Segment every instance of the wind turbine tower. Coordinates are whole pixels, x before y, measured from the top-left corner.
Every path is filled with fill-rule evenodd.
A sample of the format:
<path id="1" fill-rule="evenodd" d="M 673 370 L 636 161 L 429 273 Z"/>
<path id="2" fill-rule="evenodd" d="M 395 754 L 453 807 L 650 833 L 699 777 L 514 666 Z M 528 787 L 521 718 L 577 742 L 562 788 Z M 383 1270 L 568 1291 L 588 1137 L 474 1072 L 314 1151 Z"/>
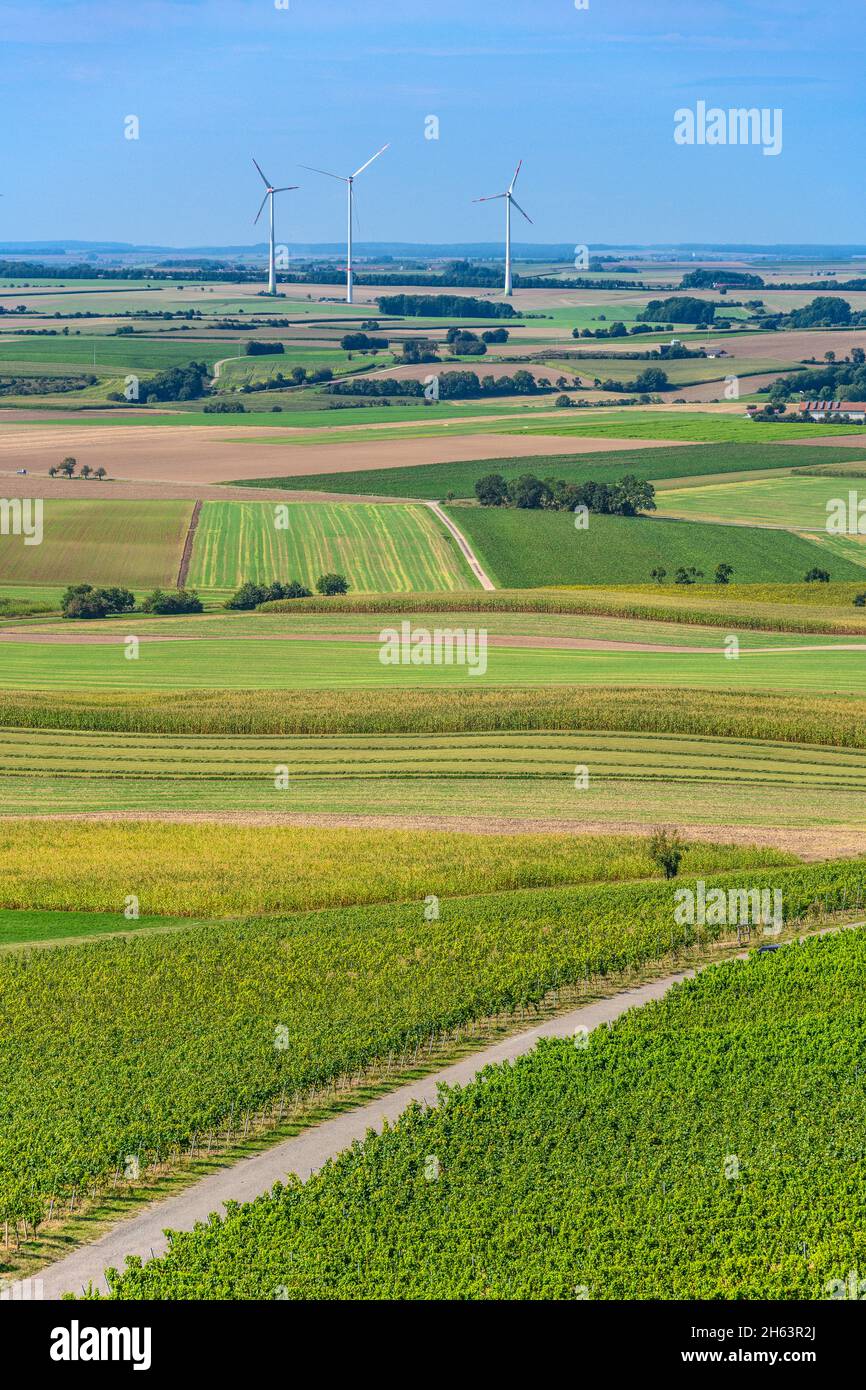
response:
<path id="1" fill-rule="evenodd" d="M 347 184 L 348 221 L 347 248 L 347 286 L 346 303 L 353 304 L 353 210 L 354 180 L 365 170 L 382 154 L 390 147 L 386 144 L 352 174 L 348 176 L 342 176 L 310 166 L 301 166 L 309 171 L 318 173 L 338 180 Z"/>
<path id="2" fill-rule="evenodd" d="M 253 162 L 265 186 L 266 191 L 253 224 L 256 225 L 267 201 L 269 205 L 269 255 L 268 294 L 273 296 L 277 295 L 275 267 L 275 236 L 274 213 L 274 198 L 277 193 L 284 191 L 295 191 L 298 186 L 285 186 L 279 188 L 272 186 L 254 157 Z"/>
<path id="3" fill-rule="evenodd" d="M 517 202 L 513 195 L 513 190 L 522 165 L 522 159 L 518 165 L 514 175 L 506 192 L 472 200 L 476 202 L 492 201 L 505 198 L 506 204 L 506 246 L 504 295 L 511 298 L 513 292 L 512 281 L 511 219 L 511 208 L 513 204 L 529 223 L 533 221 Z"/>

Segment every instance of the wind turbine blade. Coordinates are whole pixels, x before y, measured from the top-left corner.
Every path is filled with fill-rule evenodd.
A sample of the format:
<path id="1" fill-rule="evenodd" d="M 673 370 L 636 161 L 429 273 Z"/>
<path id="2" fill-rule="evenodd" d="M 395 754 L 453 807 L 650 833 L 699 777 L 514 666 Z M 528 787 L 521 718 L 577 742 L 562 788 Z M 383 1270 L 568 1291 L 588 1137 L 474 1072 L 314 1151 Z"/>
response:
<path id="1" fill-rule="evenodd" d="M 348 182 L 348 179 L 344 176 L 342 176 L 310 166 L 305 166 L 301 165 L 300 167 L 312 172 L 316 172 L 322 175 L 330 177 L 343 182 Z"/>
<path id="2" fill-rule="evenodd" d="M 389 148 L 389 142 L 378 151 L 364 164 L 360 168 L 356 170 L 352 177 L 355 178 L 368 167 L 382 154 Z"/>
<path id="3" fill-rule="evenodd" d="M 261 168 L 253 156 L 253 162 L 261 177 L 266 187 L 270 188 L 270 184 L 269 181 L 264 174 Z"/>
<path id="4" fill-rule="evenodd" d="M 484 197 L 478 198 L 471 200 L 475 203 L 496 200 L 507 197 L 508 193 L 502 193 L 497 195 L 491 195 Z"/>
<path id="5" fill-rule="evenodd" d="M 255 219 L 254 220 L 254 225 L 257 223 L 266 204 L 270 195 L 270 191 L 265 194 Z"/>
<path id="6" fill-rule="evenodd" d="M 528 222 L 532 223 L 532 219 L 525 212 L 511 195 L 511 200 L 512 204 L 518 209 Z"/>
<path id="7" fill-rule="evenodd" d="M 272 191 L 276 193 L 283 191 L 293 191 L 297 190 L 301 186 L 281 186 L 283 187 L 274 188 Z"/>
<path id="8" fill-rule="evenodd" d="M 511 192 L 515 184 L 519 173 L 522 166 L 522 158 L 518 164 L 517 168 L 513 177 L 508 191 Z"/>

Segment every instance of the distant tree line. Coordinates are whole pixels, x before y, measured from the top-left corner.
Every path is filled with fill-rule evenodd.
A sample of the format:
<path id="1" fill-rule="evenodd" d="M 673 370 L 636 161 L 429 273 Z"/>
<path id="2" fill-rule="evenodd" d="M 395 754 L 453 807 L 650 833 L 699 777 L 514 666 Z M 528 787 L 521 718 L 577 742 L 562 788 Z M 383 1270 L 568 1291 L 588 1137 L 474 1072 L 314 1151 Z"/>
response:
<path id="1" fill-rule="evenodd" d="M 485 396 L 530 395 L 542 393 L 550 388 L 550 381 L 537 381 L 530 372 L 522 369 L 509 376 L 487 375 L 480 379 L 476 373 L 468 370 L 441 373 L 438 378 L 440 399 L 476 398 Z M 347 396 L 394 396 L 423 397 L 425 392 L 424 382 L 402 378 L 352 377 L 334 382 L 325 388 L 325 394 Z"/>
<path id="2" fill-rule="evenodd" d="M 293 578 L 287 585 L 276 580 L 267 585 L 246 581 L 224 605 L 225 609 L 238 610 L 253 610 L 262 603 L 288 599 L 312 598 L 312 591 Z M 345 576 L 338 573 L 327 573 L 319 576 L 316 582 L 316 591 L 323 596 L 333 596 L 347 593 L 350 586 Z"/>
<path id="3" fill-rule="evenodd" d="M 96 588 L 88 583 L 67 587 L 61 599 L 61 608 L 64 618 L 75 619 L 99 619 L 114 615 L 132 612 L 135 608 L 135 595 L 124 587 L 108 587 Z M 204 608 L 195 590 L 181 589 L 167 591 L 157 588 L 142 600 L 138 611 L 163 615 L 201 612 Z"/>
<path id="4" fill-rule="evenodd" d="M 434 295 L 430 296 L 398 294 L 398 295 L 378 297 L 377 302 L 380 313 L 411 317 L 488 318 L 516 318 L 514 307 L 508 302 L 481 300 L 476 298 L 450 295 Z"/>

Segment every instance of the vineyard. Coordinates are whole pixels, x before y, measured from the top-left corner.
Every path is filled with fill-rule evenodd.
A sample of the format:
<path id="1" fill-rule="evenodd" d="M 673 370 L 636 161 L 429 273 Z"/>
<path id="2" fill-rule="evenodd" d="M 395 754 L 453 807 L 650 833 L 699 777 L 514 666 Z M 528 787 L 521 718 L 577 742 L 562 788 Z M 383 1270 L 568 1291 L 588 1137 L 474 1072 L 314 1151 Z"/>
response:
<path id="1" fill-rule="evenodd" d="M 866 936 L 853 931 L 791 947 L 770 960 L 758 957 L 722 964 L 589 1036 L 584 1048 L 566 1040 L 547 1040 L 514 1064 L 487 1068 L 473 1084 L 449 1091 L 435 1111 L 412 1107 L 383 1136 L 372 1135 L 302 1185 L 296 1180 L 189 1233 L 175 1233 L 168 1255 L 107 1275 L 116 1299 L 822 1299 L 866 1259 L 860 1191 L 866 1175 L 862 1137 L 866 1108 L 860 1074 L 866 1039 L 862 981 L 866 963 Z"/>
<path id="2" fill-rule="evenodd" d="M 53 1210 L 67 1210 L 91 1188 L 123 1173 L 129 1154 L 144 1165 L 211 1142 L 217 1130 L 230 1131 L 254 1117 L 390 1058 L 405 1063 L 438 1036 L 482 1018 L 535 1008 L 552 991 L 630 972 L 731 934 L 734 928 L 675 926 L 671 884 L 647 882 L 533 890 L 442 900 L 437 920 L 419 903 L 327 911 L 288 918 L 107 939 L 80 946 L 0 955 L 0 1220 L 40 1223 Z M 839 861 L 818 866 L 740 871 L 708 879 L 708 886 L 782 889 L 786 921 L 861 903 L 861 867 Z"/>

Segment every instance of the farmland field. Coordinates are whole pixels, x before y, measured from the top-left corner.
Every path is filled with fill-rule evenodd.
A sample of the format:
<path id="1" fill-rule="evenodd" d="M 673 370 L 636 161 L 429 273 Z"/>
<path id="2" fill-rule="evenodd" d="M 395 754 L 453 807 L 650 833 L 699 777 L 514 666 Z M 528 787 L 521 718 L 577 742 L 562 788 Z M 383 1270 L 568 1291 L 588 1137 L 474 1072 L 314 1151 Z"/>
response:
<path id="1" fill-rule="evenodd" d="M 535 646 L 490 645 L 485 666 L 478 650 L 472 664 L 390 665 L 380 661 L 381 643 L 335 639 L 329 642 L 310 640 L 264 642 L 244 638 L 228 645 L 218 640 L 142 641 L 138 661 L 125 660 L 123 638 L 119 633 L 115 643 L 45 643 L 25 641 L 3 644 L 4 684 L 8 689 L 79 689 L 96 691 L 171 690 L 245 690 L 448 689 L 582 684 L 813 692 L 817 694 L 866 695 L 866 675 L 862 641 L 849 644 L 816 643 L 764 649 L 742 649 L 738 660 L 726 660 L 724 645 L 715 651 L 577 650 Z"/>
<path id="2" fill-rule="evenodd" d="M 721 443 L 713 445 L 681 445 L 671 449 L 631 450 L 624 444 L 622 451 L 515 458 L 503 458 L 315 475 L 315 488 L 322 491 L 445 500 L 450 492 L 458 498 L 473 497 L 475 481 L 486 474 L 498 473 L 510 480 L 526 472 L 572 482 L 595 481 L 612 483 L 627 473 L 649 481 L 698 477 L 708 475 L 842 463 L 851 457 L 849 449 L 786 448 L 784 444 L 745 444 Z M 237 480 L 240 485 L 251 487 L 282 487 L 293 489 L 310 487 L 310 478 L 295 476 Z"/>
<path id="3" fill-rule="evenodd" d="M 721 562 L 733 565 L 732 583 L 798 582 L 816 565 L 825 563 L 834 581 L 856 581 L 859 567 L 845 556 L 828 557 L 810 540 L 784 532 L 703 522 L 591 515 L 587 529 L 577 531 L 571 513 L 468 506 L 450 508 L 448 512 L 469 540 L 493 581 L 506 587 L 582 584 L 639 583 L 650 580 L 652 568 L 665 568 L 669 586 L 678 567 L 694 566 L 711 580 L 716 566 Z"/>
<path id="4" fill-rule="evenodd" d="M 547 1040 L 518 1062 L 489 1068 L 468 1087 L 451 1090 L 434 1111 L 414 1107 L 383 1135 L 371 1135 L 305 1184 L 293 1182 L 173 1240 L 168 1254 L 109 1279 L 115 1299 L 267 1299 L 278 1277 L 288 1299 L 622 1300 L 819 1300 L 828 1298 L 866 1258 L 859 1206 L 852 1194 L 864 1177 L 864 1157 L 856 1138 L 866 1118 L 856 1059 L 866 1036 L 861 984 L 866 958 L 863 933 L 851 931 L 785 948 L 771 964 L 759 957 L 722 964 L 674 988 L 667 997 L 594 1030 L 581 1048 L 570 1039 Z"/>
<path id="5" fill-rule="evenodd" d="M 473 586 L 475 582 L 452 537 L 426 507 L 363 504 L 315 503 L 289 504 L 287 529 L 277 529 L 273 503 L 204 502 L 195 539 L 189 581 L 205 587 L 230 587 L 248 580 L 259 582 L 296 579 L 311 588 L 322 573 L 344 573 L 353 591 L 458 590 Z"/>
<path id="6" fill-rule="evenodd" d="M 621 818 L 646 824 L 679 819 L 683 794 L 688 796 L 692 824 L 808 825 L 866 824 L 866 753 L 848 748 L 667 734 L 584 731 L 570 731 L 314 736 L 185 736 L 9 729 L 0 730 L 0 814 L 22 816 L 63 812 L 256 812 L 275 817 L 308 814 L 417 817 L 422 806 L 428 815 L 538 820 L 549 825 Z M 224 844 L 224 831 L 212 825 L 201 838 L 205 847 Z M 149 858 L 166 839 L 161 831 L 147 838 Z M 588 786 L 577 785 L 576 770 L 587 768 Z M 182 842 L 188 830 L 176 827 L 172 843 Z M 285 784 L 275 781 L 276 768 L 284 769 Z M 93 834 L 95 851 L 101 846 L 101 834 Z M 276 847 L 272 835 L 263 844 Z"/>
<path id="7" fill-rule="evenodd" d="M 26 545 L 23 536 L 0 536 L 0 584 L 62 586 L 77 583 L 136 585 L 150 587 L 175 585 L 193 506 L 191 502 L 72 501 L 50 498 L 44 501 L 44 537 L 41 544 Z M 82 491 L 88 483 L 81 481 Z"/>
<path id="8" fill-rule="evenodd" d="M 843 478 L 789 476 L 665 490 L 657 500 L 659 512 L 664 515 L 709 520 L 732 520 L 787 527 L 793 530 L 825 530 L 828 518 L 828 503 L 835 499 L 843 501 L 847 508 L 849 487 L 857 494 L 856 479 L 847 484 Z M 854 526 L 857 521 L 855 500 Z"/>

